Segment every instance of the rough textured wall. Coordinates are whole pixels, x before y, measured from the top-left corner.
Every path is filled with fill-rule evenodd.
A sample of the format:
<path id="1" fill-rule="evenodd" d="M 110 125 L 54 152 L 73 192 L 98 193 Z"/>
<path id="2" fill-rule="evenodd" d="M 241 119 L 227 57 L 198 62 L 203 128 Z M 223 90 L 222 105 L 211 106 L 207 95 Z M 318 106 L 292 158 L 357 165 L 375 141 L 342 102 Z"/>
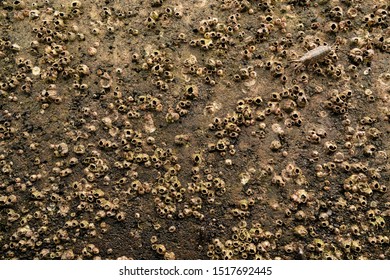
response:
<path id="1" fill-rule="evenodd" d="M 79 1 L 7 1 L 0 3 L 0 259 L 118 259 L 389 259 L 390 187 L 389 183 L 390 49 L 389 7 L 385 1 L 322 0 L 318 1 L 175 0 Z"/>

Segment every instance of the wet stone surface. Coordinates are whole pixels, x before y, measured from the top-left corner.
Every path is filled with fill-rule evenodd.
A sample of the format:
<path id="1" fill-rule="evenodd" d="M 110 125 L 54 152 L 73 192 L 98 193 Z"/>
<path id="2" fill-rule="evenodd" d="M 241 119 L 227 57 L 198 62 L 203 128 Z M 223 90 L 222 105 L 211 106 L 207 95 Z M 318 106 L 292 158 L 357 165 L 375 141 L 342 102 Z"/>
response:
<path id="1" fill-rule="evenodd" d="M 0 4 L 0 259 L 389 259 L 390 175 L 389 171 L 390 133 L 390 50 L 389 5 L 384 1 L 254 1 L 247 0 L 55 1 L 6 1 Z"/>

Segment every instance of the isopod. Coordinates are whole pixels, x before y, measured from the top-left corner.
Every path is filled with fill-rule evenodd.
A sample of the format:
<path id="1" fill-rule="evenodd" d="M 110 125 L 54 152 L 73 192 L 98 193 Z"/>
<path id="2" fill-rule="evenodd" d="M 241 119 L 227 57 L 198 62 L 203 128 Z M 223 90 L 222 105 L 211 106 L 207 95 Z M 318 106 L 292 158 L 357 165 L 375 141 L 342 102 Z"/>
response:
<path id="1" fill-rule="evenodd" d="M 326 45 L 324 46 L 320 46 L 313 49 L 304 54 L 302 57 L 296 60 L 292 60 L 291 62 L 298 62 L 298 64 L 296 68 L 297 69 L 304 65 L 307 66 L 311 64 L 313 64 L 321 60 L 327 56 L 332 50 L 331 46 Z"/>

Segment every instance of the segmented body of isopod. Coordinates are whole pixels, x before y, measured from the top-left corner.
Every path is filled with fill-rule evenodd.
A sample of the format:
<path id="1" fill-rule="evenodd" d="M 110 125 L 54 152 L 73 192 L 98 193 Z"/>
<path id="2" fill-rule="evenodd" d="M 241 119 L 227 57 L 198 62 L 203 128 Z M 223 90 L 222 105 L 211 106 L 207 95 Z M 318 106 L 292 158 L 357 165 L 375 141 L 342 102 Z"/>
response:
<path id="1" fill-rule="evenodd" d="M 304 65 L 307 66 L 311 64 L 313 64 L 321 60 L 327 56 L 332 50 L 331 46 L 326 45 L 324 46 L 320 46 L 313 49 L 304 54 L 302 57 L 296 60 L 292 60 L 291 62 L 298 62 L 296 69 Z"/>

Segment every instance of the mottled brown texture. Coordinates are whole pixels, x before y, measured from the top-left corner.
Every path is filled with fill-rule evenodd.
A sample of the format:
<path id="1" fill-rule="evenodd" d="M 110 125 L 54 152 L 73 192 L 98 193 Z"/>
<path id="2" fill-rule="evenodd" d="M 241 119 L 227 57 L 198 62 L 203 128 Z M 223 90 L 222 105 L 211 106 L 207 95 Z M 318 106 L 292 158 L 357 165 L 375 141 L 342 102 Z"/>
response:
<path id="1" fill-rule="evenodd" d="M 327 1 L 183 0 L 31 1 L 7 1 L 0 3 L 0 259 L 340 259 L 389 259 L 390 175 L 389 170 L 390 136 L 389 7 L 386 1 Z M 308 67 L 295 70 L 290 60 L 301 57 L 297 60 Z M 323 45 L 337 43 L 331 50 Z"/>

